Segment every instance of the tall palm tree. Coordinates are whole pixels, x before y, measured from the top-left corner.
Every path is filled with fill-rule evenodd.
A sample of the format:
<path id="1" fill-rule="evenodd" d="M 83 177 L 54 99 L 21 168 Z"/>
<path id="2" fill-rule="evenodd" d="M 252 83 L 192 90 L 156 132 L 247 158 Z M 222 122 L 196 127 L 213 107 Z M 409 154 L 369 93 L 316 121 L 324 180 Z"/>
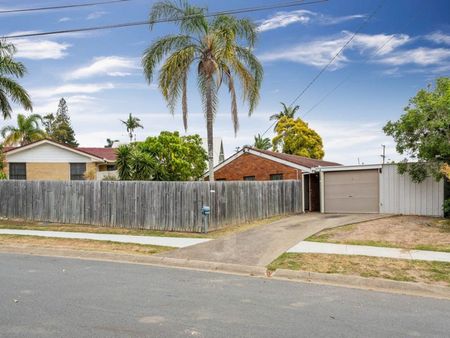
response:
<path id="1" fill-rule="evenodd" d="M 140 119 L 136 117 L 132 116 L 132 115 L 130 112 L 128 119 L 124 121 L 125 120 L 121 120 L 121 122 L 125 125 L 130 138 L 130 144 L 133 140 L 133 135 L 135 140 L 136 142 L 136 136 L 134 132 L 135 129 L 139 128 L 143 129 L 143 127 L 140 123 Z"/>
<path id="2" fill-rule="evenodd" d="M 298 105 L 296 106 L 287 106 L 285 103 L 281 102 L 283 108 L 284 109 L 277 114 L 273 114 L 270 118 L 270 120 L 275 120 L 276 122 L 275 127 L 274 125 L 274 130 L 277 128 L 279 120 L 284 117 L 290 118 L 294 118 L 296 113 L 300 107 Z"/>
<path id="3" fill-rule="evenodd" d="M 213 124 L 218 104 L 218 91 L 222 83 L 226 85 L 231 97 L 231 115 L 235 132 L 239 129 L 235 78 L 239 81 L 243 98 L 249 104 L 249 115 L 253 112 L 259 99 L 259 90 L 261 85 L 263 74 L 262 66 L 252 52 L 256 39 L 257 32 L 254 24 L 246 19 L 238 19 L 232 16 L 221 15 L 209 20 L 206 15 L 206 9 L 189 5 L 185 0 L 179 2 L 167 1 L 158 2 L 153 5 L 149 18 L 150 22 L 163 19 L 172 20 L 179 26 L 180 34 L 166 36 L 155 41 L 144 53 L 142 63 L 147 81 L 151 83 L 158 64 L 165 58 L 164 62 L 159 72 L 159 87 L 172 113 L 174 112 L 176 104 L 181 94 L 181 104 L 185 129 L 187 129 L 187 89 L 188 77 L 191 67 L 196 70 L 197 80 L 206 119 L 208 146 L 209 180 L 214 181 L 213 144 Z"/>
<path id="4" fill-rule="evenodd" d="M 25 66 L 20 62 L 14 60 L 14 54 L 16 53 L 16 49 L 13 44 L 8 43 L 4 40 L 0 40 L 0 113 L 4 119 L 11 118 L 12 108 L 9 100 L 22 106 L 26 110 L 32 111 L 32 103 L 27 91 L 14 80 L 24 76 L 26 72 Z"/>
<path id="5" fill-rule="evenodd" d="M 254 138 L 254 147 L 258 149 L 265 150 L 267 150 L 271 148 L 272 147 L 271 142 L 269 138 L 264 138 L 259 134 L 257 134 Z"/>
<path id="6" fill-rule="evenodd" d="M 40 127 L 40 123 L 42 120 L 41 116 L 37 114 L 33 114 L 26 116 L 22 114 L 18 114 L 17 119 L 17 127 L 11 125 L 3 127 L 0 131 L 0 133 L 4 139 L 4 144 L 10 146 L 14 145 L 18 145 L 22 146 L 35 141 L 45 138 L 46 134 Z"/>

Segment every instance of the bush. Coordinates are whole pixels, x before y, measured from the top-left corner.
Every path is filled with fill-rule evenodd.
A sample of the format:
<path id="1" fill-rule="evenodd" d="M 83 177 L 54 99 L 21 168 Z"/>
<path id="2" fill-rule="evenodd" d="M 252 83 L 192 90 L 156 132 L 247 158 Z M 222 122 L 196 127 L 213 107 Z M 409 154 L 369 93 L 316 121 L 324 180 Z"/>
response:
<path id="1" fill-rule="evenodd" d="M 0 171 L 0 180 L 6 180 L 7 178 L 6 174 L 2 171 Z"/>
<path id="2" fill-rule="evenodd" d="M 445 200 L 443 205 L 444 213 L 444 214 L 446 217 L 450 217 L 450 198 L 449 198 Z"/>
<path id="3" fill-rule="evenodd" d="M 107 174 L 109 175 L 105 175 L 102 180 L 103 181 L 117 181 L 118 179 L 118 177 L 116 175 L 112 174 Z"/>

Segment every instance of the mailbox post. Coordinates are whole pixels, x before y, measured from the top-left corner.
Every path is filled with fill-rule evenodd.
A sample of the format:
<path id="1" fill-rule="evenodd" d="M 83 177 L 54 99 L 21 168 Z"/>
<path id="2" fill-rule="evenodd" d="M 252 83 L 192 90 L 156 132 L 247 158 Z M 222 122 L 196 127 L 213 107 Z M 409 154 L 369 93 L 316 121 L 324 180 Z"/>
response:
<path id="1" fill-rule="evenodd" d="M 204 205 L 201 210 L 203 216 L 204 232 L 205 233 L 209 232 L 208 231 L 208 227 L 209 217 L 211 211 L 209 206 Z"/>

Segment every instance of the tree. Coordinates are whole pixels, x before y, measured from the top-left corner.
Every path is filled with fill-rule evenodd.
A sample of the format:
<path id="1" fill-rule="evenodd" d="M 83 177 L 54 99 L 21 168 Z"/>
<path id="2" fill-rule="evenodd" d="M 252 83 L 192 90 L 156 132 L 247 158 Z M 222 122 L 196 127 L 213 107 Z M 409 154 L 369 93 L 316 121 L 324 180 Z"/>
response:
<path id="1" fill-rule="evenodd" d="M 154 42 L 144 53 L 142 63 L 147 81 L 151 83 L 159 63 L 164 59 L 164 63 L 159 71 L 159 87 L 172 114 L 180 95 L 184 126 L 187 130 L 187 89 L 188 77 L 191 67 L 196 70 L 197 80 L 206 120 L 208 147 L 209 179 L 214 181 L 213 140 L 213 125 L 218 103 L 218 91 L 223 82 L 227 87 L 231 97 L 231 116 L 235 132 L 239 129 L 235 78 L 239 81 L 243 98 L 248 103 L 250 115 L 254 110 L 259 100 L 259 92 L 263 75 L 262 67 L 252 51 L 256 41 L 257 33 L 256 27 L 249 19 L 240 19 L 227 15 L 219 15 L 211 19 L 206 17 L 206 9 L 189 5 L 185 0 L 177 2 L 169 1 L 158 2 L 153 5 L 149 18 L 150 22 L 161 20 L 172 20 L 179 26 L 180 34 L 166 36 Z"/>
<path id="2" fill-rule="evenodd" d="M 18 84 L 15 80 L 23 77 L 26 72 L 26 67 L 20 62 L 14 60 L 14 54 L 16 53 L 16 49 L 14 45 L 3 40 L 0 40 L 0 112 L 4 119 L 11 118 L 12 108 L 9 100 L 22 106 L 25 110 L 32 111 L 32 102 L 26 90 Z"/>
<path id="3" fill-rule="evenodd" d="M 118 169 L 118 173 L 121 180 L 144 180 L 167 181 L 183 181 L 197 179 L 201 178 L 206 169 L 206 164 L 207 156 L 205 151 L 202 146 L 202 141 L 199 135 L 187 136 L 180 136 L 178 132 L 173 132 L 163 131 L 159 136 L 153 137 L 149 137 L 143 142 L 136 142 L 131 144 L 119 146 L 117 153 L 117 159 L 116 164 Z"/>
<path id="4" fill-rule="evenodd" d="M 264 138 L 259 134 L 257 134 L 254 138 L 254 147 L 258 149 L 265 150 L 267 150 L 271 148 L 272 146 L 271 142 L 269 138 Z"/>
<path id="5" fill-rule="evenodd" d="M 283 105 L 283 110 L 278 113 L 279 114 L 272 114 L 274 115 L 270 116 L 270 120 L 275 120 L 276 122 L 275 127 L 274 125 L 274 130 L 276 130 L 278 123 L 279 122 L 281 118 L 285 117 L 289 118 L 294 119 L 296 113 L 300 107 L 298 105 L 293 107 L 291 106 L 286 106 L 286 104 L 282 102 L 281 103 L 282 107 Z"/>
<path id="6" fill-rule="evenodd" d="M 322 159 L 324 155 L 323 145 L 321 137 L 314 130 L 309 128 L 308 124 L 299 118 L 295 119 L 287 117 L 283 117 L 279 120 L 275 131 L 278 134 L 272 139 L 273 146 L 273 150 L 277 151 L 280 150 L 284 153 L 307 157 L 315 159 Z"/>
<path id="7" fill-rule="evenodd" d="M 426 89 L 420 90 L 414 97 L 409 100 L 409 104 L 404 109 L 405 113 L 401 116 L 399 120 L 394 122 L 390 121 L 385 125 L 383 129 L 386 134 L 393 137 L 396 143 L 396 149 L 399 153 L 408 157 L 417 162 L 408 164 L 406 159 L 399 166 L 400 173 L 408 172 L 414 182 L 420 182 L 426 178 L 430 174 L 439 180 L 445 173 L 446 165 L 450 164 L 450 78 L 444 77 L 436 80 L 434 88 L 430 86 Z"/>
<path id="8" fill-rule="evenodd" d="M 130 140 L 130 144 L 133 140 L 133 135 L 136 142 L 136 135 L 134 132 L 135 129 L 139 128 L 143 129 L 143 127 L 140 123 L 140 119 L 136 117 L 132 116 L 132 115 L 130 112 L 128 119 L 124 121 L 125 120 L 121 120 L 121 121 L 126 127 L 126 129 L 129 135 Z"/>
<path id="9" fill-rule="evenodd" d="M 17 127 L 12 125 L 6 126 L 1 129 L 0 133 L 4 139 L 4 144 L 9 146 L 18 145 L 22 146 L 35 141 L 45 138 L 46 135 L 44 131 L 40 128 L 41 116 L 37 114 L 32 114 L 27 116 L 18 113 L 17 120 Z"/>
<path id="10" fill-rule="evenodd" d="M 68 114 L 68 108 L 66 100 L 62 97 L 59 102 L 58 108 L 56 114 L 48 114 L 43 117 L 42 120 L 45 130 L 49 138 L 57 142 L 65 144 L 74 147 L 78 147 L 78 143 L 75 138 L 75 134 L 73 129 L 71 125 L 70 118 Z"/>
<path id="11" fill-rule="evenodd" d="M 106 143 L 105 148 L 111 148 L 115 145 L 113 144 L 119 142 L 119 140 L 115 139 L 117 140 L 113 140 L 109 138 L 106 139 L 107 145 Z"/>

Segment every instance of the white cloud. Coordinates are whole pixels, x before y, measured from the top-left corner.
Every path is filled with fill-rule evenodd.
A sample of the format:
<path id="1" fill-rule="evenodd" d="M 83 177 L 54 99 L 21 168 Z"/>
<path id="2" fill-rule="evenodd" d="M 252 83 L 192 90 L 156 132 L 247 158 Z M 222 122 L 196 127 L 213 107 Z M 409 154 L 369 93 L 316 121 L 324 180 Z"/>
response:
<path id="1" fill-rule="evenodd" d="M 313 41 L 302 43 L 289 48 L 281 48 L 278 50 L 265 53 L 259 56 L 262 61 L 276 61 L 280 60 L 300 63 L 317 67 L 324 67 L 337 53 L 348 40 L 353 33 L 344 30 L 338 37 L 329 37 Z M 402 34 L 387 35 L 383 34 L 367 35 L 369 34 L 360 34 L 355 37 L 351 43 L 334 61 L 332 65 L 331 70 L 343 67 L 349 60 L 345 53 L 350 49 L 354 49 L 363 52 L 367 51 L 374 52 L 378 50 L 377 54 L 384 54 L 392 52 L 393 50 L 406 43 L 410 40 L 409 36 Z"/>
<path id="2" fill-rule="evenodd" d="M 439 31 L 437 31 L 425 36 L 425 38 L 435 43 L 439 44 L 443 44 L 450 45 L 450 35 L 445 34 Z"/>
<path id="3" fill-rule="evenodd" d="M 59 19 L 58 22 L 64 22 L 71 21 L 71 18 L 67 17 L 63 17 Z"/>
<path id="4" fill-rule="evenodd" d="M 296 10 L 298 11 L 286 12 L 279 12 L 270 18 L 262 21 L 258 27 L 258 30 L 261 32 L 276 29 L 281 27 L 285 27 L 291 24 L 295 23 L 299 23 L 306 24 L 311 20 L 311 16 L 316 15 L 313 12 L 305 10 Z"/>
<path id="5" fill-rule="evenodd" d="M 36 89 L 32 89 L 29 91 L 32 99 L 38 98 L 40 99 L 45 98 L 49 98 L 62 95 L 71 94 L 90 94 L 99 92 L 105 90 L 110 89 L 114 89 L 115 85 L 111 83 L 86 83 L 84 84 L 67 84 L 55 87 L 40 88 Z"/>
<path id="6" fill-rule="evenodd" d="M 258 31 L 262 32 L 284 27 L 295 23 L 306 24 L 313 22 L 324 25 L 332 25 L 341 23 L 352 20 L 363 18 L 366 16 L 360 14 L 338 17 L 334 17 L 321 14 L 306 10 L 294 10 L 296 11 L 284 12 L 278 12 L 274 15 L 267 19 L 259 21 Z"/>
<path id="7" fill-rule="evenodd" d="M 382 63 L 396 66 L 401 65 L 410 64 L 414 64 L 422 66 L 441 65 L 450 61 L 450 49 L 440 48 L 435 48 L 435 49 L 423 47 L 419 47 L 414 49 L 401 51 L 396 52 L 384 57 L 378 61 Z"/>
<path id="8" fill-rule="evenodd" d="M 99 76 L 104 75 L 116 77 L 121 77 L 125 76 L 130 75 L 130 71 L 138 68 L 138 60 L 134 58 L 130 58 L 115 56 L 109 56 L 105 57 L 98 57 L 93 59 L 92 63 L 86 66 L 77 69 L 65 75 L 66 79 L 75 79 L 86 78 L 94 76 Z"/>
<path id="9" fill-rule="evenodd" d="M 64 58 L 67 54 L 67 49 L 71 46 L 70 44 L 53 41 L 45 38 L 33 37 L 35 38 L 23 38 L 11 39 L 10 42 L 14 44 L 17 48 L 17 52 L 16 56 L 22 58 L 39 60 L 46 59 L 60 59 Z M 12 35 L 29 34 L 36 33 L 36 31 L 20 31 L 18 32 L 13 32 L 6 35 Z"/>
<path id="10" fill-rule="evenodd" d="M 104 11 L 95 11 L 97 12 L 93 12 L 89 14 L 86 18 L 86 20 L 92 20 L 97 19 L 105 15 L 106 14 L 108 13 Z"/>

